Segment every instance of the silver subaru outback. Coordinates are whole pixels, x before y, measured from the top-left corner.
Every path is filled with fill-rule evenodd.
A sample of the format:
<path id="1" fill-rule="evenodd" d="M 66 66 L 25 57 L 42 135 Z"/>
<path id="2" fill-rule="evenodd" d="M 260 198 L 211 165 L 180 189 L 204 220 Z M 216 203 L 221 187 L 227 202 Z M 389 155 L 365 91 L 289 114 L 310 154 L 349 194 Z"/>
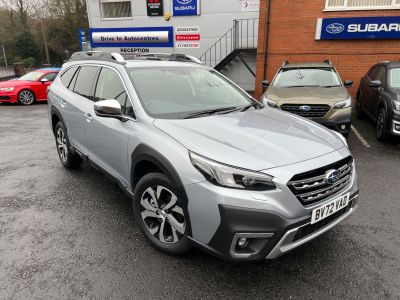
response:
<path id="1" fill-rule="evenodd" d="M 195 58 L 183 55 L 140 54 L 127 61 L 120 54 L 100 52 L 80 52 L 74 54 L 49 89 L 48 108 L 51 128 L 54 132 L 58 154 L 63 165 L 68 168 L 79 167 L 84 159 L 112 177 L 133 198 L 134 218 L 151 244 L 165 253 L 176 255 L 185 253 L 194 245 L 224 259 L 249 261 L 276 258 L 313 239 L 330 229 L 346 218 L 357 208 L 358 188 L 354 161 L 345 140 L 341 135 L 298 116 L 264 106 L 218 72 L 200 64 Z"/>

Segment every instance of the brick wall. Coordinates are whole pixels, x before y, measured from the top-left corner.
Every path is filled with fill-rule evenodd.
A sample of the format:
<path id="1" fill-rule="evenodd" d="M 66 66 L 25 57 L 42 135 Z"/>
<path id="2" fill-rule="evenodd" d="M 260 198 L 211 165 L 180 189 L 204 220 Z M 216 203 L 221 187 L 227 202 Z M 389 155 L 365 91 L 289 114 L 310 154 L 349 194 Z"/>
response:
<path id="1" fill-rule="evenodd" d="M 372 65 L 379 61 L 386 60 L 400 60 L 400 40 L 356 40 L 334 41 L 315 41 L 316 22 L 318 18 L 370 16 L 400 16 L 400 10 L 358 11 L 324 12 L 325 0 L 271 0 L 271 12 L 267 67 L 267 78 L 270 82 L 283 61 L 299 62 L 322 61 L 326 59 L 333 61 L 343 80 L 354 80 L 354 86 L 350 90 L 354 97 L 358 87 L 360 78 L 365 74 Z M 261 82 L 264 78 L 265 41 L 267 0 L 261 0 L 259 35 L 259 46 L 257 54 L 256 99 L 260 97 L 262 93 Z"/>

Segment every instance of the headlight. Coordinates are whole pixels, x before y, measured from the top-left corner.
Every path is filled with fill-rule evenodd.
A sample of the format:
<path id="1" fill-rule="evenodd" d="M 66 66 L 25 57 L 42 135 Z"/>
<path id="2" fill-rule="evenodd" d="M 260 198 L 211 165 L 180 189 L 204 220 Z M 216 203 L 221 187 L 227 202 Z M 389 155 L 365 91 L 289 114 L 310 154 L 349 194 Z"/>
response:
<path id="1" fill-rule="evenodd" d="M 14 90 L 14 87 L 7 87 L 3 88 L 0 88 L 0 91 L 10 91 Z"/>
<path id="2" fill-rule="evenodd" d="M 343 101 L 339 102 L 334 105 L 334 109 L 342 109 L 347 108 L 352 106 L 352 100 L 351 95 L 349 98 Z"/>
<path id="3" fill-rule="evenodd" d="M 262 101 L 265 105 L 266 104 L 271 107 L 277 108 L 278 106 L 277 102 L 274 101 L 269 99 L 264 96 L 263 95 Z"/>
<path id="4" fill-rule="evenodd" d="M 400 101 L 398 101 L 392 100 L 392 103 L 395 110 L 400 111 Z"/>
<path id="5" fill-rule="evenodd" d="M 230 188 L 243 189 L 257 191 L 261 191 L 272 190 L 276 188 L 272 180 L 272 176 L 258 172 L 241 169 L 222 164 L 206 158 L 197 154 L 189 152 L 190 158 L 193 165 L 205 176 L 207 180 L 214 184 Z"/>

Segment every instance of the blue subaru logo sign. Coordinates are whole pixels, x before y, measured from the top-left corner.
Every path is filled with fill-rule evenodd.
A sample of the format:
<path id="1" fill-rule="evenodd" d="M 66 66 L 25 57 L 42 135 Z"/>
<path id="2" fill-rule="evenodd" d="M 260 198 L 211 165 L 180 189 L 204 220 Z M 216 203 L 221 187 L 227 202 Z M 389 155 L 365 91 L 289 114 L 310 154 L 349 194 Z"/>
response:
<path id="1" fill-rule="evenodd" d="M 300 108 L 301 111 L 308 112 L 311 110 L 311 107 L 307 105 L 303 105 L 304 106 L 300 106 L 299 110 Z"/>
<path id="2" fill-rule="evenodd" d="M 174 16 L 186 16 L 199 15 L 200 13 L 200 0 L 173 0 L 171 1 L 172 5 L 172 12 Z"/>
<path id="3" fill-rule="evenodd" d="M 327 26 L 326 27 L 326 31 L 331 34 L 338 34 L 342 33 L 345 29 L 344 25 L 339 23 L 333 23 Z"/>
<path id="4" fill-rule="evenodd" d="M 331 185 L 334 184 L 339 181 L 341 176 L 341 172 L 337 170 L 331 170 L 326 173 L 325 180 L 326 183 Z"/>

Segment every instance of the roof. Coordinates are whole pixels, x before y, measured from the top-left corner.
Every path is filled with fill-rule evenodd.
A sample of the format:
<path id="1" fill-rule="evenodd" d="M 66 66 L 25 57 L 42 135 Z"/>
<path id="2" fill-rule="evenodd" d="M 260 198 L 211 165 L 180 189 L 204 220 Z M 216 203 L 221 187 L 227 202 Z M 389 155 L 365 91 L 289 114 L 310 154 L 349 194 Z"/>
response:
<path id="1" fill-rule="evenodd" d="M 195 63 L 188 62 L 174 61 L 168 61 L 148 60 L 144 60 L 142 59 L 136 60 L 132 59 L 134 60 L 126 60 L 126 65 L 125 65 L 127 68 L 132 67 L 154 67 L 152 66 L 159 67 L 204 67 L 206 66 Z"/>
<path id="2" fill-rule="evenodd" d="M 48 72 L 55 71 L 59 71 L 62 69 L 60 68 L 42 68 L 35 71 L 39 71 Z"/>
<path id="3" fill-rule="evenodd" d="M 393 67 L 397 68 L 400 67 L 400 61 L 393 61 L 395 62 L 390 62 L 390 66 Z"/>
<path id="4" fill-rule="evenodd" d="M 283 68 L 308 68 L 306 67 L 313 68 L 330 67 L 332 67 L 333 66 L 327 63 L 322 62 L 306 62 L 304 63 L 289 63 L 282 67 Z"/>

